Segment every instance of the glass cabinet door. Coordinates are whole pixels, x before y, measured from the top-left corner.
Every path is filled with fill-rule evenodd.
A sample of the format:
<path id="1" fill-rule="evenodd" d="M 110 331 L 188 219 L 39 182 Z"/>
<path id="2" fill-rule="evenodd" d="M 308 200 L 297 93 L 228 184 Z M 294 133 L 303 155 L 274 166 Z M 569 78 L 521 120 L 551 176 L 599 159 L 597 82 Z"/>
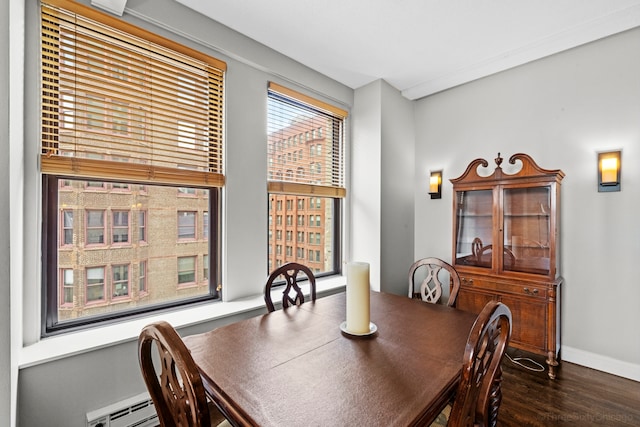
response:
<path id="1" fill-rule="evenodd" d="M 455 264 L 491 268 L 492 264 L 493 214 L 493 190 L 488 189 L 484 190 L 456 191 L 456 207 L 457 211 L 456 218 L 456 255 Z"/>
<path id="2" fill-rule="evenodd" d="M 507 188 L 503 189 L 504 219 L 503 234 L 504 238 L 503 245 L 504 251 L 503 270 L 548 275 L 550 267 L 550 236 L 551 188 L 547 186 L 540 187 L 520 188 Z"/>

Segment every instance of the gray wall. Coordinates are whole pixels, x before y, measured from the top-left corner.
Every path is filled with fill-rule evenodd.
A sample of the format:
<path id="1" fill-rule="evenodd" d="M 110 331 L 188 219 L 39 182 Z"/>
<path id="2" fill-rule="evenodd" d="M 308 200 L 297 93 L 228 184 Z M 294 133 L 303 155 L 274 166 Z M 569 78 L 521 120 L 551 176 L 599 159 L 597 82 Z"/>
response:
<path id="1" fill-rule="evenodd" d="M 561 254 L 561 273 L 565 280 L 562 290 L 562 355 L 564 359 L 640 380 L 640 309 L 640 287 L 637 283 L 635 267 L 640 257 L 640 225 L 637 214 L 640 206 L 640 66 L 640 28 L 626 32 L 428 97 L 415 103 L 416 140 L 415 257 L 431 254 L 451 260 L 452 187 L 449 180 L 462 174 L 471 159 L 484 158 L 494 167 L 493 159 L 499 151 L 506 158 L 517 152 L 528 153 L 543 168 L 564 170 L 566 176 L 562 183 Z M 622 148 L 622 192 L 598 194 L 596 185 L 597 151 Z M 431 200 L 424 196 L 428 170 L 444 168 L 443 200 Z"/>

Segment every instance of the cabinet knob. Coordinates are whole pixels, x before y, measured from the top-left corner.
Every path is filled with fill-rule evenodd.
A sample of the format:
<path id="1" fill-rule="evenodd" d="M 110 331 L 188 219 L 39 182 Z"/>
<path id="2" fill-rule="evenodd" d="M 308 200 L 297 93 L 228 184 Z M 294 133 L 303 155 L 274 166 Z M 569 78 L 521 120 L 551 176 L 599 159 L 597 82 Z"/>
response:
<path id="1" fill-rule="evenodd" d="M 523 289 L 526 294 L 528 294 L 537 295 L 539 292 L 537 288 L 535 288 L 532 290 L 531 290 L 527 287 L 526 287 Z"/>
<path id="2" fill-rule="evenodd" d="M 461 280 L 463 284 L 467 284 L 468 283 L 469 285 L 473 284 L 473 279 L 467 279 L 463 277 Z"/>

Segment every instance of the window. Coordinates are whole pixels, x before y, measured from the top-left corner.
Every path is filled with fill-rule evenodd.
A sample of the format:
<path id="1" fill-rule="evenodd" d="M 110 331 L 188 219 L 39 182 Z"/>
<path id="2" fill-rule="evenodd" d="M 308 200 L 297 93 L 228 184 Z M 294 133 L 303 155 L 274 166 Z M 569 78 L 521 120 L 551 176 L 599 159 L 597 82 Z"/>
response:
<path id="1" fill-rule="evenodd" d="M 86 217 L 87 231 L 86 235 L 87 241 L 86 240 L 87 245 L 91 245 L 104 244 L 105 242 L 104 235 L 105 237 L 105 224 L 104 220 L 105 212 L 104 210 L 87 210 L 86 213 Z"/>
<path id="2" fill-rule="evenodd" d="M 344 122 L 348 112 L 341 109 L 274 83 L 270 83 L 268 91 L 268 125 L 267 154 L 269 204 L 279 206 L 285 199 L 289 209 L 289 201 L 296 200 L 295 224 L 292 216 L 287 216 L 285 230 L 297 233 L 296 245 L 286 255 L 303 261 L 306 248 L 306 244 L 322 245 L 321 256 L 310 250 L 307 262 L 308 266 L 322 275 L 337 274 L 340 270 L 341 225 L 340 221 L 342 201 L 346 194 L 344 186 Z M 304 207 L 315 208 L 320 204 L 322 208 L 305 220 Z M 277 264 L 276 256 L 281 254 L 277 251 L 269 256 L 269 265 Z M 307 227 L 323 228 L 322 233 L 310 233 Z M 280 142 L 293 139 L 294 145 L 279 144 Z M 286 167 L 277 159 L 288 159 Z M 309 233 L 307 243 L 303 241 L 305 233 Z M 269 215 L 275 214 L 270 208 Z M 295 207 L 292 201 L 291 210 Z M 283 225 L 278 221 L 276 226 Z M 320 239 L 321 234 L 327 237 Z"/>
<path id="3" fill-rule="evenodd" d="M 204 281 L 208 281 L 209 277 L 209 264 L 208 255 L 203 255 L 203 279 Z"/>
<path id="4" fill-rule="evenodd" d="M 74 282 L 73 277 L 74 273 L 73 269 L 62 269 L 62 290 L 61 294 L 62 298 L 61 301 L 61 305 L 68 305 L 73 304 L 74 290 L 73 286 Z"/>
<path id="5" fill-rule="evenodd" d="M 178 211 L 178 239 L 195 239 L 196 221 L 196 212 Z"/>
<path id="6" fill-rule="evenodd" d="M 209 221 L 208 212 L 203 212 L 203 239 L 208 239 L 209 231 Z"/>
<path id="7" fill-rule="evenodd" d="M 104 300 L 104 285 L 105 287 L 104 278 L 104 267 L 94 267 L 86 269 L 86 297 L 87 303 L 93 302 L 100 301 Z"/>
<path id="8" fill-rule="evenodd" d="M 112 243 L 129 243 L 129 211 L 112 211 Z"/>
<path id="9" fill-rule="evenodd" d="M 178 257 L 178 284 L 182 285 L 185 284 L 195 283 L 196 261 L 196 256 L 192 256 L 188 257 Z"/>
<path id="10" fill-rule="evenodd" d="M 73 245 L 73 211 L 69 210 L 63 210 L 62 213 L 63 222 L 62 227 L 62 234 L 61 245 Z"/>
<path id="11" fill-rule="evenodd" d="M 145 242 L 146 240 L 146 213 L 145 211 L 142 211 L 138 212 L 138 241 L 141 242 Z"/>
<path id="12" fill-rule="evenodd" d="M 218 298 L 219 273 L 215 268 L 208 271 L 209 283 L 183 293 L 177 290 L 187 283 L 196 283 L 196 260 L 207 258 L 214 267 L 220 265 L 219 229 L 209 226 L 209 218 L 216 224 L 220 213 L 220 189 L 224 184 L 223 132 L 224 62 L 132 25 L 79 3 L 56 0 L 44 0 L 41 9 L 41 154 L 43 226 L 43 335 L 49 335 L 138 314 Z M 198 212 L 204 212 L 201 240 L 196 229 Z M 182 240 L 178 246 L 173 234 L 166 230 L 176 230 Z M 151 274 L 147 272 L 175 272 L 171 274 Z"/>
<path id="13" fill-rule="evenodd" d="M 138 289 L 139 293 L 144 293 L 147 291 L 146 276 L 146 271 L 147 261 L 145 260 L 146 261 L 141 261 L 139 262 L 138 271 Z"/>
<path id="14" fill-rule="evenodd" d="M 129 265 L 116 265 L 112 267 L 112 294 L 113 298 L 121 297 L 125 297 L 129 295 Z"/>

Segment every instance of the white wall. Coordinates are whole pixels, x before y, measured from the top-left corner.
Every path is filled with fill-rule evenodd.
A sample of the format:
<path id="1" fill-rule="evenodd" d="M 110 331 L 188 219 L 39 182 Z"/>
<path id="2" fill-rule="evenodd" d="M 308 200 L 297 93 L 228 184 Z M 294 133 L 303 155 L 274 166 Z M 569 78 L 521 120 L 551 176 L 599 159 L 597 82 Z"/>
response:
<path id="1" fill-rule="evenodd" d="M 637 220 L 640 201 L 640 28 L 565 52 L 419 100 L 415 103 L 416 141 L 415 257 L 431 254 L 451 260 L 452 185 L 448 180 L 462 174 L 470 161 L 478 157 L 487 159 L 493 171 L 495 155 L 500 151 L 505 159 L 517 152 L 528 153 L 543 168 L 564 170 L 566 176 L 562 183 L 561 240 L 561 273 L 565 280 L 562 289 L 561 355 L 566 360 L 640 380 L 640 309 L 640 289 L 635 268 L 640 257 L 640 224 Z M 622 149 L 622 192 L 598 194 L 596 180 L 596 151 Z M 444 168 L 443 200 L 429 200 L 423 195 L 428 169 Z"/>

